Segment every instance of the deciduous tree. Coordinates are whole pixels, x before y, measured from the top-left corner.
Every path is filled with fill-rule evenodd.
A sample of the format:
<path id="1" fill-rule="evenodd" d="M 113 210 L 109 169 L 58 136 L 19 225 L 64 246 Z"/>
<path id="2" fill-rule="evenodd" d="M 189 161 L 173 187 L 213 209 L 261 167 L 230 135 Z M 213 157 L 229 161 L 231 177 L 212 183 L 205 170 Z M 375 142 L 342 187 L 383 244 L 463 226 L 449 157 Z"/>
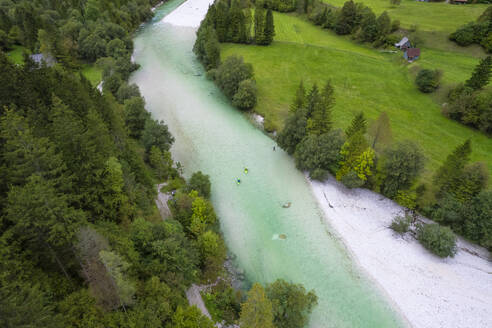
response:
<path id="1" fill-rule="evenodd" d="M 317 296 L 313 290 L 307 292 L 301 284 L 294 284 L 286 282 L 285 280 L 280 279 L 266 286 L 266 294 L 272 303 L 274 316 L 274 327 L 293 328 L 302 328 L 308 323 L 308 317 L 312 310 L 317 304 Z"/>

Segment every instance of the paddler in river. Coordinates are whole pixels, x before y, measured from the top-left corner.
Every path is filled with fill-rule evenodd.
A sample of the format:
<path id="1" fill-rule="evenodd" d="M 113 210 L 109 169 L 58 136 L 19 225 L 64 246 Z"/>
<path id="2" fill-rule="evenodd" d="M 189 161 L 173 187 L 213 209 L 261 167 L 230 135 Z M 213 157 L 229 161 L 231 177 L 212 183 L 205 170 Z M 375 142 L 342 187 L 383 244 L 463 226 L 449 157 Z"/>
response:
<path id="1" fill-rule="evenodd" d="M 236 181 L 236 182 L 238 186 L 241 182 L 241 181 L 238 177 Z"/>
<path id="2" fill-rule="evenodd" d="M 244 168 L 244 173 L 247 174 L 248 174 L 248 168 Z"/>

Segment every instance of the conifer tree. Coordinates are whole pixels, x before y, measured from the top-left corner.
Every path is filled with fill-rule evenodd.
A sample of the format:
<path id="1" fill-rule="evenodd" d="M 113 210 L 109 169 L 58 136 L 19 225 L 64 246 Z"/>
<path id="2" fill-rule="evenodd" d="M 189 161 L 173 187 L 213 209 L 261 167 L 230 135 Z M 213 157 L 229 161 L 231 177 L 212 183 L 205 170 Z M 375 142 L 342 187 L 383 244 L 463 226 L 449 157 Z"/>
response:
<path id="1" fill-rule="evenodd" d="M 244 328 L 274 328 L 273 322 L 274 316 L 271 301 L 267 297 L 264 288 L 256 282 L 248 293 L 247 301 L 241 305 L 240 325 Z"/>
<path id="2" fill-rule="evenodd" d="M 241 37 L 243 21 L 244 17 L 241 10 L 236 6 L 233 6 L 229 11 L 229 23 L 228 30 L 227 39 L 229 42 L 238 43 L 242 41 L 242 35 Z"/>
<path id="3" fill-rule="evenodd" d="M 268 45 L 272 43 L 275 34 L 274 21 L 273 14 L 271 9 L 268 9 L 267 12 L 266 16 L 265 29 L 264 33 L 265 35 L 265 44 Z"/>
<path id="4" fill-rule="evenodd" d="M 306 99 L 306 91 L 302 79 L 296 91 L 294 102 L 291 104 L 290 109 L 291 112 L 295 112 L 300 109 L 304 107 Z"/>
<path id="5" fill-rule="evenodd" d="M 321 98 L 319 93 L 319 89 L 316 83 L 314 83 L 314 84 L 307 96 L 306 102 L 307 116 L 309 118 L 311 118 L 315 109 L 319 104 L 321 102 Z"/>
<path id="6" fill-rule="evenodd" d="M 381 38 L 385 37 L 386 35 L 390 33 L 391 29 L 391 20 L 389 16 L 385 10 L 377 19 L 377 29 L 378 37 Z"/>
<path id="7" fill-rule="evenodd" d="M 325 122 L 331 126 L 333 122 L 332 123 L 332 118 L 331 116 L 332 112 L 332 108 L 333 108 L 335 104 L 334 89 L 332 85 L 330 80 L 328 80 L 325 85 L 323 89 L 321 94 L 321 98 L 323 106 L 325 109 Z"/>
<path id="8" fill-rule="evenodd" d="M 341 10 L 334 27 L 336 33 L 342 35 L 350 34 L 354 28 L 356 23 L 357 17 L 357 9 L 355 4 L 352 0 L 348 0 L 350 1 L 345 2 Z"/>
<path id="9" fill-rule="evenodd" d="M 378 31 L 376 17 L 374 13 L 373 13 L 371 9 L 364 17 L 361 22 L 361 28 L 360 39 L 365 42 L 371 42 L 375 41 L 378 35 Z"/>
<path id="10" fill-rule="evenodd" d="M 492 56 L 488 56 L 481 60 L 479 64 L 475 67 L 474 71 L 470 79 L 466 81 L 465 85 L 470 88 L 474 90 L 478 90 L 483 88 L 489 83 L 492 67 Z"/>
<path id="11" fill-rule="evenodd" d="M 312 116 L 308 120 L 308 130 L 310 134 L 319 135 L 329 132 L 331 128 L 332 124 L 332 109 L 335 103 L 334 94 L 333 96 L 334 91 L 329 80 L 326 84 L 321 93 L 319 97 L 319 101 L 315 100 L 313 102 Z"/>
<path id="12" fill-rule="evenodd" d="M 459 182 L 465 166 L 469 161 L 472 150 L 471 147 L 471 143 L 468 138 L 463 144 L 457 146 L 453 152 L 448 156 L 443 164 L 435 174 L 433 180 L 437 197 L 440 198 L 453 191 L 454 190 L 458 189 Z"/>
<path id="13" fill-rule="evenodd" d="M 347 138 L 351 138 L 353 136 L 358 133 L 361 133 L 363 136 L 366 132 L 367 128 L 367 123 L 363 113 L 362 111 L 355 116 L 350 125 L 345 131 Z"/>
<path id="14" fill-rule="evenodd" d="M 345 132 L 347 139 L 341 149 L 340 154 L 342 158 L 340 162 L 340 167 L 336 174 L 337 180 L 343 180 L 344 177 L 350 174 L 354 175 L 355 178 L 361 182 L 357 185 L 362 186 L 366 179 L 361 178 L 363 169 L 360 168 L 356 170 L 366 158 L 373 158 L 373 155 L 365 137 L 366 129 L 367 124 L 363 113 L 361 112 L 355 116 L 350 125 Z M 365 151 L 368 156 L 361 156 Z M 350 187 L 356 186 L 353 183 Z"/>
<path id="15" fill-rule="evenodd" d="M 255 9 L 254 21 L 255 43 L 261 45 L 265 44 L 265 11 L 263 7 L 258 5 Z"/>
<path id="16" fill-rule="evenodd" d="M 70 249 L 77 227 L 85 221 L 84 213 L 69 206 L 70 200 L 69 196 L 59 192 L 55 189 L 53 181 L 44 178 L 37 174 L 33 174 L 24 186 L 16 186 L 11 189 L 8 196 L 5 219 L 9 222 L 9 231 L 8 235 L 15 239 L 29 253 L 34 263 L 40 264 L 57 263 L 64 275 L 68 277 L 65 262 L 60 254 Z"/>
<path id="17" fill-rule="evenodd" d="M 6 185 L 23 185 L 31 175 L 36 174 L 42 177 L 49 179 L 59 187 L 66 187 L 70 184 L 70 180 L 66 173 L 66 167 L 60 154 L 56 152 L 55 145 L 47 138 L 39 138 L 34 135 L 32 129 L 28 124 L 26 119 L 11 110 L 6 110 L 5 114 L 0 118 L 0 139 L 3 144 L 3 163 L 7 167 L 2 167 L 0 176 Z"/>
<path id="18" fill-rule="evenodd" d="M 217 35 L 215 29 L 211 28 L 208 28 L 206 34 L 205 49 L 204 64 L 207 70 L 214 68 L 217 68 L 220 64 L 221 59 L 220 56 L 220 47 Z"/>
<path id="19" fill-rule="evenodd" d="M 228 41 L 227 36 L 228 38 L 229 20 L 229 9 L 226 4 L 225 1 L 219 1 L 216 6 L 215 15 L 216 17 L 215 28 L 219 42 L 224 42 Z"/>

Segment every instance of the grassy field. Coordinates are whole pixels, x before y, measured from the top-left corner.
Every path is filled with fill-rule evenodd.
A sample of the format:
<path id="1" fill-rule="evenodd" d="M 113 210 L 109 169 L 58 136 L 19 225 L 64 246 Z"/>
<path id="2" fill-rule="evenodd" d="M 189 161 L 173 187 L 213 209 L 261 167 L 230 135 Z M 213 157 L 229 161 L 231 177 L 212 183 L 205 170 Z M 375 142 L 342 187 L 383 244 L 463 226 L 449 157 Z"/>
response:
<path id="1" fill-rule="evenodd" d="M 21 46 L 15 45 L 12 50 L 7 53 L 8 56 L 12 62 L 19 65 L 23 64 L 23 52 L 26 51 L 27 51 L 27 49 Z"/>
<path id="2" fill-rule="evenodd" d="M 330 78 L 335 88 L 337 103 L 334 110 L 334 118 L 338 127 L 345 128 L 356 112 L 362 110 L 369 119 L 374 119 L 383 111 L 387 112 L 390 118 L 395 140 L 410 139 L 420 143 L 428 159 L 427 174 L 431 174 L 453 149 L 467 138 L 471 138 L 473 145 L 473 160 L 486 162 L 492 174 L 492 139 L 474 130 L 446 118 L 441 114 L 439 105 L 430 96 L 420 93 L 413 83 L 412 66 L 439 67 L 446 71 L 444 77 L 447 83 L 462 81 L 468 77 L 478 59 L 459 53 L 449 53 L 423 49 L 422 59 L 411 65 L 402 60 L 401 53 L 392 54 L 383 52 L 358 44 L 347 38 L 337 36 L 329 31 L 323 30 L 297 17 L 275 13 L 276 34 L 275 41 L 272 45 L 266 47 L 232 44 L 223 44 L 222 53 L 223 58 L 233 54 L 242 55 L 247 62 L 253 63 L 258 87 L 258 104 L 254 110 L 265 116 L 266 124 L 275 129 L 281 129 L 297 86 L 301 78 L 309 86 L 316 82 L 321 83 Z"/>
<path id="3" fill-rule="evenodd" d="M 460 26 L 474 20 L 486 9 L 487 5 L 483 4 L 477 5 L 453 5 L 443 2 L 436 3 L 420 2 L 413 0 L 402 0 L 400 6 L 392 6 L 389 0 L 357 0 L 354 2 L 362 2 L 373 10 L 377 14 L 387 11 L 391 18 L 400 20 L 402 27 L 408 28 L 413 25 L 417 25 L 419 29 L 426 31 L 440 31 L 449 33 L 454 31 Z M 326 3 L 341 7 L 348 0 L 324 0 Z"/>
<path id="4" fill-rule="evenodd" d="M 81 72 L 84 76 L 86 78 L 90 81 L 93 86 L 97 86 L 101 80 L 102 71 L 93 64 L 83 64 L 82 67 Z"/>

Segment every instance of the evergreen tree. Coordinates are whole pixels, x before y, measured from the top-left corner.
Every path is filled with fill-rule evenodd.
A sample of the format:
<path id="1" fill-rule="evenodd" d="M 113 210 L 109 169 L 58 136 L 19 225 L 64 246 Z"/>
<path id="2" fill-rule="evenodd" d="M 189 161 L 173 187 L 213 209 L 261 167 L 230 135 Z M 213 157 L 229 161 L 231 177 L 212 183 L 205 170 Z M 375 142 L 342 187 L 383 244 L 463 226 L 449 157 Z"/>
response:
<path id="1" fill-rule="evenodd" d="M 29 253 L 33 262 L 39 265 L 46 265 L 50 263 L 56 263 L 67 278 L 66 263 L 71 261 L 63 258 L 62 254 L 70 250 L 77 228 L 86 221 L 82 212 L 71 207 L 69 196 L 58 192 L 54 187 L 52 181 L 48 180 L 37 174 L 33 174 L 24 186 L 12 187 L 8 195 L 5 219 L 9 224 L 9 231 L 6 236 L 13 241 L 21 244 L 23 249 Z"/>
<path id="2" fill-rule="evenodd" d="M 229 11 L 229 22 L 227 40 L 230 42 L 237 43 L 241 42 L 243 38 L 241 34 L 244 29 L 243 28 L 244 20 L 244 16 L 241 11 L 237 6 L 233 6 Z"/>
<path id="3" fill-rule="evenodd" d="M 365 165 L 367 160 L 372 161 L 373 157 L 372 153 L 368 153 L 364 156 L 362 156 L 364 152 L 368 151 L 368 144 L 365 136 L 367 123 L 362 112 L 361 112 L 355 116 L 350 125 L 345 132 L 347 138 L 340 151 L 341 158 L 340 167 L 336 174 L 337 180 L 344 182 L 345 177 L 350 177 L 350 182 L 349 187 L 362 186 L 365 182 L 367 176 L 362 174 Z M 357 173 L 355 167 L 359 167 Z"/>
<path id="4" fill-rule="evenodd" d="M 128 206 L 128 199 L 125 193 L 122 167 L 118 160 L 114 157 L 110 157 L 105 164 L 105 169 L 101 179 L 101 185 L 105 189 L 101 196 L 101 201 L 104 206 L 104 217 L 108 219 L 120 221 L 124 222 L 126 217 L 129 213 Z"/>
<path id="5" fill-rule="evenodd" d="M 359 133 L 363 135 L 366 133 L 367 127 L 367 122 L 364 116 L 363 112 L 359 112 L 354 118 L 351 123 L 349 127 L 346 129 L 345 133 L 348 139 L 349 138 L 350 138 L 356 134 Z"/>
<path id="6" fill-rule="evenodd" d="M 334 27 L 334 29 L 337 34 L 344 35 L 352 33 L 353 30 L 356 24 L 357 18 L 357 9 L 355 3 L 351 0 L 345 2 L 340 12 Z"/>
<path id="7" fill-rule="evenodd" d="M 157 179 L 161 181 L 167 180 L 172 170 L 173 161 L 172 160 L 171 155 L 169 151 L 163 152 L 156 146 L 152 146 L 149 155 L 149 163 L 154 169 Z"/>
<path id="8" fill-rule="evenodd" d="M 304 106 L 306 101 L 306 91 L 304 87 L 303 81 L 301 80 L 296 92 L 294 100 L 290 107 L 290 112 L 295 112 L 300 109 L 305 107 Z"/>
<path id="9" fill-rule="evenodd" d="M 375 41 L 378 35 L 378 28 L 375 14 L 370 9 L 369 12 L 365 14 L 361 22 L 361 26 L 360 39 L 364 42 L 371 42 Z"/>
<path id="10" fill-rule="evenodd" d="M 377 19 L 377 28 L 378 38 L 382 39 L 383 38 L 388 34 L 391 32 L 391 20 L 389 16 L 385 10 Z"/>
<path id="11" fill-rule="evenodd" d="M 62 190 L 68 190 L 71 181 L 66 171 L 66 167 L 60 154 L 56 151 L 55 146 L 49 139 L 42 137 L 40 138 L 35 136 L 32 129 L 28 124 L 25 118 L 15 113 L 11 110 L 7 110 L 4 115 L 0 118 L 0 137 L 3 144 L 2 165 L 0 176 L 2 179 L 2 189 L 7 189 L 7 186 L 17 186 L 25 184 L 27 180 L 31 175 L 36 174 L 51 181 L 54 185 Z"/>
<path id="12" fill-rule="evenodd" d="M 220 47 L 216 32 L 214 28 L 208 28 L 206 31 L 206 35 L 204 61 L 203 59 L 206 70 L 217 68 L 220 64 L 221 59 L 220 54 Z"/>
<path id="13" fill-rule="evenodd" d="M 318 94 L 316 93 L 311 94 L 312 98 L 309 99 L 312 103 L 312 116 L 308 120 L 308 130 L 310 134 L 320 135 L 326 133 L 331 129 L 332 123 L 332 109 L 335 103 L 334 94 L 334 90 L 329 80 L 327 82 L 321 93 L 318 100 Z"/>
<path id="14" fill-rule="evenodd" d="M 216 4 L 215 17 L 216 15 L 215 28 L 219 42 L 227 42 L 228 33 L 229 25 L 229 9 L 225 1 L 220 1 Z"/>
<path id="15" fill-rule="evenodd" d="M 318 106 L 320 106 L 321 101 L 321 97 L 319 93 L 319 89 L 316 83 L 314 83 L 314 84 L 307 96 L 306 102 L 307 116 L 309 118 L 311 118 L 314 112 Z"/>
<path id="16" fill-rule="evenodd" d="M 477 163 L 472 163 L 465 166 L 456 188 L 452 192 L 455 199 L 464 204 L 469 202 L 483 190 L 485 190 L 487 187 L 489 177 L 487 168 L 485 164 L 480 162 L 475 162 Z"/>
<path id="17" fill-rule="evenodd" d="M 436 194 L 438 198 L 440 198 L 458 189 L 460 183 L 460 179 L 463 173 L 463 170 L 465 166 L 469 161 L 472 150 L 470 140 L 468 139 L 462 144 L 457 146 L 453 152 L 448 156 L 442 166 L 438 169 L 433 178 L 434 187 L 436 188 Z"/>
<path id="18" fill-rule="evenodd" d="M 474 90 L 478 90 L 483 88 L 489 83 L 492 67 L 492 56 L 488 56 L 481 60 L 479 64 L 475 67 L 474 71 L 470 79 L 466 81 L 466 86 Z"/>
<path id="19" fill-rule="evenodd" d="M 266 41 L 265 30 L 265 11 L 263 7 L 258 5 L 255 9 L 254 21 L 255 43 L 259 45 L 264 45 Z"/>
<path id="20" fill-rule="evenodd" d="M 272 305 L 271 301 L 266 296 L 264 288 L 256 282 L 249 291 L 247 301 L 241 305 L 240 325 L 244 328 L 274 328 L 273 319 L 274 319 Z"/>
<path id="21" fill-rule="evenodd" d="M 275 34 L 274 21 L 273 14 L 271 9 L 268 9 L 266 15 L 266 20 L 264 33 L 265 35 L 265 44 L 267 45 L 272 43 Z"/>
<path id="22" fill-rule="evenodd" d="M 55 315 L 53 306 L 49 303 L 49 297 L 41 291 L 39 286 L 32 286 L 22 283 L 16 284 L 11 282 L 8 284 L 0 284 L 0 326 L 5 328 L 24 327 L 35 327 L 58 328 L 63 327 L 61 316 Z"/>
<path id="23" fill-rule="evenodd" d="M 150 114 L 145 110 L 145 100 L 141 97 L 132 97 L 124 102 L 125 116 L 125 122 L 127 127 L 129 131 L 129 135 L 138 140 L 141 136 L 145 127 L 145 124 Z"/>

